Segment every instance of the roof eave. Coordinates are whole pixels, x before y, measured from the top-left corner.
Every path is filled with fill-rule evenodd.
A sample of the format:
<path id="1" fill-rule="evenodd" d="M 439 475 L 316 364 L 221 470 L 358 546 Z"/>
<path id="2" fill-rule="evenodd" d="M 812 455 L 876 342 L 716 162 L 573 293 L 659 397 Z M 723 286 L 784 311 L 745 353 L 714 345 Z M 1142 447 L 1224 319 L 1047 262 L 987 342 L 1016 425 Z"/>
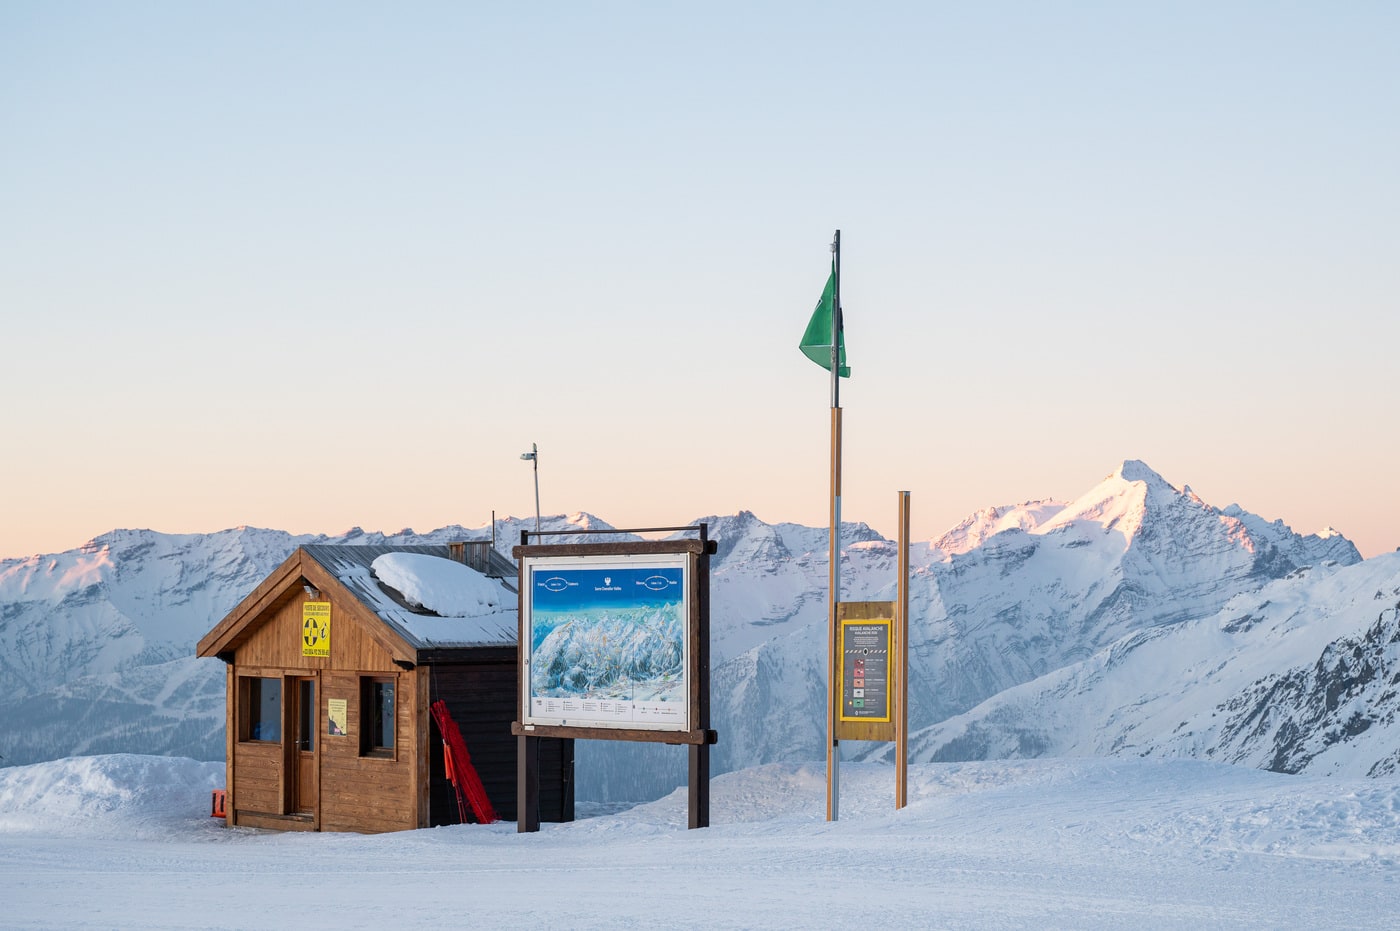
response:
<path id="1" fill-rule="evenodd" d="M 423 644 L 394 628 L 318 562 L 299 547 L 285 561 L 198 642 L 195 654 L 200 657 L 214 657 L 236 648 L 256 630 L 258 619 L 281 601 L 296 587 L 307 581 L 324 595 L 335 594 L 343 610 L 347 610 L 361 623 L 368 635 L 396 661 L 414 662 L 418 651 Z"/>

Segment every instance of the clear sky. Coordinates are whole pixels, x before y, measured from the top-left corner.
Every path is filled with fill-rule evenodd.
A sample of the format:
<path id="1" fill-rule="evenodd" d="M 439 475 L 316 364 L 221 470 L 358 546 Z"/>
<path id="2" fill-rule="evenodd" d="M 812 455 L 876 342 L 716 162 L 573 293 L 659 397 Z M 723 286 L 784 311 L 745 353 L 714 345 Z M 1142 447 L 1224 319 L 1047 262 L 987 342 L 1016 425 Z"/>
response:
<path id="1" fill-rule="evenodd" d="M 518 454 L 538 442 L 543 511 L 588 510 L 619 526 L 653 526 L 749 509 L 765 520 L 827 523 L 829 377 L 795 348 L 826 278 L 832 230 L 843 230 L 843 294 L 852 377 L 841 386 L 845 420 L 844 515 L 894 535 L 898 489 L 911 490 L 915 536 L 933 537 L 979 507 L 1080 494 L 1131 457 L 1220 507 L 1233 502 L 1307 533 L 1332 524 L 1370 556 L 1400 546 L 1396 402 L 1400 336 L 1400 6 L 1392 3 L 400 3 L 0 3 L 0 557 L 65 550 L 117 526 L 193 533 L 247 524 L 307 532 L 473 525 L 535 509 L 530 467 Z"/>

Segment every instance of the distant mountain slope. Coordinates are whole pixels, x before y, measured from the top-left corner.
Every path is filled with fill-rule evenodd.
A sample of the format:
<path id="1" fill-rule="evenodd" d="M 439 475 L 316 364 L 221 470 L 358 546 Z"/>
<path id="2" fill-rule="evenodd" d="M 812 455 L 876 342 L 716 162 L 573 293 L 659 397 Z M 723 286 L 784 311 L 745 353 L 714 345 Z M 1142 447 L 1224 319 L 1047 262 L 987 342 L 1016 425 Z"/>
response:
<path id="1" fill-rule="evenodd" d="M 911 688 L 911 716 L 914 721 L 937 721 L 968 709 L 996 693 L 1087 656 L 1129 632 L 1215 613 L 1231 598 L 1304 566 L 1335 559 L 1348 564 L 1361 561 L 1353 546 L 1338 547 L 1336 538 L 1302 538 L 1281 525 L 1257 520 L 1256 528 L 1171 486 L 1142 463 L 1129 461 L 1077 500 L 1061 506 L 1041 502 L 1016 509 L 1018 519 L 964 552 L 923 551 L 911 579 Z M 770 604 L 762 607 L 762 623 L 776 633 L 754 647 L 760 655 L 742 658 L 743 669 L 720 669 L 732 689 L 774 689 L 772 678 L 824 679 L 824 533 L 787 540 L 786 528 L 720 520 L 736 552 L 756 552 L 749 539 L 760 535 L 772 557 L 755 556 L 736 563 L 721 560 L 715 571 L 715 612 L 726 633 L 715 640 L 744 647 L 726 631 L 754 626 L 755 617 L 734 617 L 729 592 L 785 592 L 775 603 L 788 606 L 788 616 Z M 896 549 L 887 541 L 865 538 L 846 546 L 843 600 L 893 599 Z M 749 726 L 739 704 L 730 732 Z M 766 668 L 766 684 L 745 681 Z M 810 592 L 805 603 L 793 596 Z"/>
<path id="2" fill-rule="evenodd" d="M 211 534 L 165 534 L 147 530 L 115 530 L 65 553 L 0 561 L 0 688 L 7 697 L 9 714 L 0 717 L 0 755 L 9 766 L 79 754 L 127 752 L 177 754 L 210 760 L 224 756 L 224 664 L 193 657 L 193 645 L 299 545 L 315 543 L 345 544 L 432 543 L 491 538 L 491 529 L 450 526 L 421 535 L 408 530 L 389 535 L 354 529 L 338 536 L 294 534 L 244 526 Z M 534 523 L 511 518 L 496 524 L 497 547 L 506 553 Z M 591 515 L 549 518 L 543 529 L 612 529 Z M 586 535 L 580 539 L 602 540 L 620 537 Z"/>
<path id="3" fill-rule="evenodd" d="M 1086 660 L 1000 694 L 967 713 L 923 729 L 910 738 L 914 760 L 961 760 L 1048 756 L 1198 757 L 1279 771 L 1353 775 L 1386 775 L 1400 769 L 1400 553 L 1394 552 L 1346 568 L 1332 562 L 1294 574 L 1237 597 L 1215 615 L 1129 635 Z"/>
<path id="4" fill-rule="evenodd" d="M 1344 539 L 1296 535 L 1283 525 L 1250 516 L 1251 524 L 1174 488 L 1141 462 L 1128 461 L 1084 495 L 1070 503 L 1042 502 L 983 512 L 941 539 L 970 547 L 950 553 L 935 545 L 915 547 L 911 585 L 910 716 L 915 728 L 961 713 L 999 692 L 1086 657 L 1127 633 L 1210 615 L 1236 596 L 1311 563 L 1360 561 L 1360 555 Z M 714 721 L 722 736 L 713 757 L 718 771 L 789 759 L 821 759 L 824 755 L 826 534 L 820 530 L 764 523 L 746 512 L 733 518 L 706 518 L 721 543 L 713 574 Z M 657 784 L 682 778 L 681 759 L 663 748 L 579 745 L 579 786 L 589 794 L 605 793 L 639 773 L 661 773 Z M 843 600 L 889 600 L 895 597 L 896 547 L 864 527 L 843 529 Z"/>
<path id="5" fill-rule="evenodd" d="M 1356 549 L 1337 535 L 1303 536 L 1236 508 L 1215 509 L 1187 490 L 1179 491 L 1142 463 L 1129 460 L 1074 502 L 1041 502 L 983 510 L 935 541 L 912 547 L 911 720 L 920 729 L 967 711 L 994 695 L 1086 658 L 1125 635 L 1215 614 L 1231 600 L 1308 565 L 1358 563 Z M 215 758 L 223 754 L 223 667 L 217 662 L 192 659 L 193 644 L 298 545 L 306 543 L 412 543 L 491 538 L 491 528 L 446 527 L 427 534 L 295 536 L 280 531 L 240 528 L 202 536 L 115 530 L 69 553 L 0 562 L 0 681 L 18 712 L 0 719 L 0 754 L 11 764 L 93 752 L 170 753 Z M 822 759 L 828 532 L 792 524 L 768 524 L 744 510 L 736 515 L 702 518 L 719 548 L 712 565 L 712 682 L 716 773 L 769 761 Z M 579 785 L 584 797 L 655 795 L 682 780 L 684 754 L 662 747 L 608 745 L 589 740 L 579 744 Z M 843 525 L 842 600 L 890 600 L 895 595 L 896 545 L 861 523 Z M 548 517 L 544 529 L 612 529 L 589 514 Z M 496 524 L 497 548 L 506 553 L 534 523 L 512 519 Z M 591 534 L 583 539 L 627 539 Z"/>

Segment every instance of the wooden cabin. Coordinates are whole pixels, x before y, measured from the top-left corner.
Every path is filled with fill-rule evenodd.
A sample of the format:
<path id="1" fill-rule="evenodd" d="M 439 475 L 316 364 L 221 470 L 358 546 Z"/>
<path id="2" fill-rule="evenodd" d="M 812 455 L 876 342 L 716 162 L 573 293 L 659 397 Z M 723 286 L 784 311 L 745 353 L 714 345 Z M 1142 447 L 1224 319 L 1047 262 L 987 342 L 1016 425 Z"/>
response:
<path id="1" fill-rule="evenodd" d="M 198 643 L 197 654 L 227 663 L 226 824 L 290 830 L 381 832 L 459 823 L 459 806 L 444 765 L 443 740 L 429 709 L 434 700 L 445 700 L 497 815 L 516 820 L 516 739 L 511 733 L 518 692 L 516 569 L 486 542 L 437 546 L 358 546 L 312 545 L 300 547 Z M 377 577 L 374 561 L 388 553 L 420 554 L 463 563 L 509 589 L 500 609 L 479 617 L 443 616 L 412 602 Z M 541 744 L 540 804 L 543 820 L 573 820 L 572 740 L 551 740 Z"/>

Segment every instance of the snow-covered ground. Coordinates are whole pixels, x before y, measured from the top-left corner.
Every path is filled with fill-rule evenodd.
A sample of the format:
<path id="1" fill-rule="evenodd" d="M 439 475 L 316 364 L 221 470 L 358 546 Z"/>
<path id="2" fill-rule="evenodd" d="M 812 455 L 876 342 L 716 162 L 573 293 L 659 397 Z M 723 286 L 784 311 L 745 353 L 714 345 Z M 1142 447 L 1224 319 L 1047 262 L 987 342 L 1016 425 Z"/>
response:
<path id="1" fill-rule="evenodd" d="M 824 772 L 820 765 L 775 764 L 716 778 L 711 828 L 686 831 L 684 791 L 638 807 L 520 836 L 512 823 L 450 827 L 388 835 L 282 834 L 224 827 L 207 816 L 210 790 L 223 784 L 223 764 L 118 754 L 0 769 L 0 925 L 9 928 L 413 928 L 417 927 L 694 928 L 1372 928 L 1395 927 L 1400 910 L 1400 782 L 1284 775 L 1193 761 L 1041 760 L 912 766 L 907 809 L 893 810 L 893 769 L 879 764 L 844 764 L 841 821 L 824 821 Z"/>

